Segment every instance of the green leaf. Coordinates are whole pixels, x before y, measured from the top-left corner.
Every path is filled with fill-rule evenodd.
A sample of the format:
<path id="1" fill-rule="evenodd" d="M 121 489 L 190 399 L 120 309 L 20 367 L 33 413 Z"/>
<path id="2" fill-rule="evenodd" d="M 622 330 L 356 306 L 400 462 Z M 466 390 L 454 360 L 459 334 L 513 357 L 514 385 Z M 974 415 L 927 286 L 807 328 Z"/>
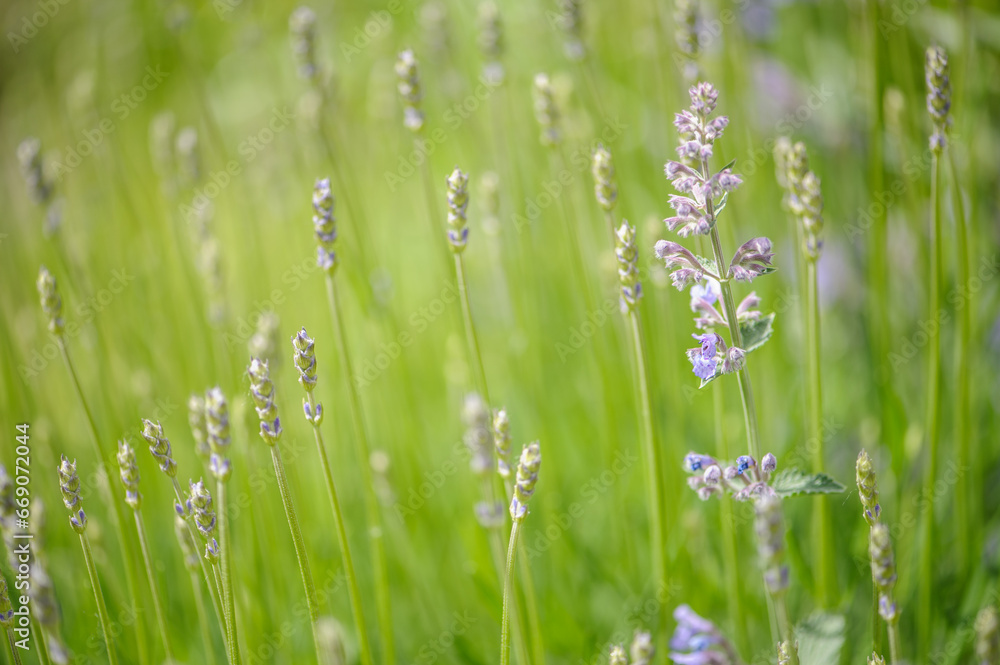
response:
<path id="1" fill-rule="evenodd" d="M 703 257 L 699 255 L 695 255 L 696 259 L 697 259 L 704 269 L 709 271 L 716 275 L 719 275 L 718 267 L 714 259 Z"/>
<path id="2" fill-rule="evenodd" d="M 795 633 L 799 645 L 798 652 L 801 665 L 827 665 L 840 662 L 840 653 L 845 640 L 845 620 L 842 615 L 817 612 L 804 619 L 796 628 Z"/>
<path id="3" fill-rule="evenodd" d="M 843 492 L 846 487 L 824 473 L 806 474 L 795 468 L 781 471 L 771 480 L 771 486 L 777 495 L 783 498 L 803 494 L 826 494 Z"/>
<path id="4" fill-rule="evenodd" d="M 740 323 L 740 328 L 744 351 L 748 354 L 764 345 L 769 340 L 773 333 L 773 323 L 775 316 L 773 312 L 765 316 L 761 316 L 759 319 L 746 321 Z"/>
<path id="5" fill-rule="evenodd" d="M 770 339 L 773 333 L 773 322 L 776 315 L 773 312 L 756 320 L 740 322 L 741 335 L 746 355 L 759 348 Z M 704 387 L 722 375 L 718 372 L 707 380 L 702 380 L 699 389 Z M 707 259 L 702 259 L 698 257 L 701 260 L 710 261 Z"/>
<path id="6" fill-rule="evenodd" d="M 722 168 L 719 172 L 732 168 L 735 164 L 737 160 L 735 158 L 732 160 Z"/>

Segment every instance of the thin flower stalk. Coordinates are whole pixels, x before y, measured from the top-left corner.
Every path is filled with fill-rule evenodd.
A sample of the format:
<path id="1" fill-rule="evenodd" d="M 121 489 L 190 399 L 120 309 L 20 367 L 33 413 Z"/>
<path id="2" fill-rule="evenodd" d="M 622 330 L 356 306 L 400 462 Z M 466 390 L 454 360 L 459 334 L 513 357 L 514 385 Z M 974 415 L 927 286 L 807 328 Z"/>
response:
<path id="1" fill-rule="evenodd" d="M 395 662 L 395 653 L 387 560 L 385 552 L 384 530 L 370 463 L 370 448 L 359 395 L 355 382 L 347 339 L 339 303 L 335 275 L 338 264 L 334 250 L 336 230 L 333 214 L 334 199 L 327 180 L 318 180 L 313 195 L 314 214 L 313 219 L 318 245 L 318 266 L 324 270 L 328 304 L 344 381 L 347 385 L 350 411 L 359 465 L 361 472 L 368 529 L 374 562 L 377 613 L 383 648 L 382 656 L 385 662 Z"/>
<path id="2" fill-rule="evenodd" d="M 333 512 L 338 541 L 344 561 L 345 575 L 357 632 L 362 665 L 373 665 L 373 658 L 361 600 L 361 594 L 357 579 L 353 558 L 346 532 L 344 519 L 321 430 L 323 415 L 322 405 L 314 398 L 314 391 L 318 379 L 314 346 L 314 342 L 303 327 L 292 339 L 294 349 L 294 363 L 299 373 L 299 381 L 306 393 L 303 403 L 304 416 L 311 426 L 323 470 L 328 494 Z"/>
<path id="3" fill-rule="evenodd" d="M 925 431 L 926 441 L 925 505 L 923 509 L 923 529 L 919 568 L 919 583 L 917 629 L 919 649 L 918 657 L 926 658 L 929 651 L 932 613 L 932 587 L 935 576 L 933 567 L 935 534 L 934 513 L 934 485 L 937 479 L 937 461 L 940 438 L 941 403 L 941 325 L 934 325 L 928 332 L 927 394 Z M 939 47 L 930 47 L 926 54 L 925 76 L 927 87 L 927 108 L 932 121 L 933 131 L 929 141 L 932 154 L 931 187 L 931 219 L 929 245 L 930 264 L 928 274 L 928 317 L 937 322 L 942 307 L 941 290 L 943 280 L 941 162 L 947 143 L 947 132 L 950 122 L 951 94 L 947 54 Z"/>
<path id="4" fill-rule="evenodd" d="M 143 418 L 141 435 L 149 444 L 149 450 L 161 471 L 170 479 L 175 498 L 175 511 L 177 516 L 184 524 L 188 534 L 186 541 L 190 547 L 195 549 L 196 538 L 190 501 L 184 498 L 177 476 L 177 465 L 173 458 L 169 439 L 165 436 L 162 424 Z M 198 556 L 196 552 L 194 559 L 200 566 L 213 606 L 214 610 L 227 650 L 227 660 L 229 655 L 228 645 L 229 635 L 221 593 L 215 576 L 206 564 L 208 557 Z M 189 420 L 196 442 L 198 454 L 210 458 L 211 450 L 208 444 L 207 424 L 205 418 L 205 399 L 199 396 L 192 396 L 189 401 Z M 185 551 L 185 539 L 181 539 L 182 551 Z M 197 601 L 201 604 L 200 594 Z"/>
<path id="5" fill-rule="evenodd" d="M 204 566 L 202 557 L 198 554 L 195 537 L 190 527 L 189 521 L 180 515 L 175 515 L 175 534 L 182 552 L 184 564 L 188 571 L 191 583 L 202 641 L 208 662 L 213 665 L 216 661 L 207 614 L 202 596 L 198 574 L 198 570 Z M 215 596 L 211 595 L 214 604 L 216 601 Z"/>
<path id="6" fill-rule="evenodd" d="M 307 606 L 317 659 L 321 663 L 324 657 L 318 633 L 319 612 L 315 586 L 308 557 L 285 472 L 278 444 L 283 432 L 274 399 L 274 385 L 270 378 L 268 361 L 253 357 L 247 371 L 250 378 L 250 392 L 260 423 L 260 436 L 270 449 L 277 482 L 293 543 L 305 592 Z"/>
<path id="7" fill-rule="evenodd" d="M 807 438 L 813 450 L 813 472 L 820 472 L 825 468 L 822 423 L 822 401 L 820 319 L 818 264 L 823 245 L 823 201 L 819 179 L 809 168 L 805 145 L 800 142 L 788 146 L 780 160 L 784 164 L 785 206 L 796 219 L 805 269 L 805 312 L 807 384 Z M 826 608 L 833 602 L 837 587 L 836 572 L 833 559 L 832 526 L 828 497 L 820 496 L 814 501 L 814 526 L 817 536 L 819 602 Z"/>
<path id="8" fill-rule="evenodd" d="M 111 665 L 117 665 L 118 660 L 111 631 L 111 625 L 87 533 L 88 519 L 82 506 L 81 487 L 80 480 L 76 470 L 76 461 L 70 462 L 63 454 L 58 470 L 59 484 L 63 502 L 70 514 L 70 525 L 79 537 L 98 610 L 98 617 Z"/>
<path id="9" fill-rule="evenodd" d="M 235 600 L 231 570 L 231 541 L 227 505 L 227 485 L 232 472 L 232 466 L 229 454 L 231 442 L 228 403 L 220 388 L 216 385 L 205 394 L 205 407 L 208 441 L 212 451 L 210 462 L 210 470 L 216 481 L 216 499 L 218 503 L 218 528 L 220 543 L 219 565 L 220 591 L 227 624 L 227 631 L 230 637 L 228 646 L 232 665 L 239 665 L 242 659 L 237 627 Z"/>
<path id="10" fill-rule="evenodd" d="M 157 586 L 142 517 L 140 510 L 142 499 L 142 495 L 139 489 L 139 473 L 134 450 L 127 441 L 121 440 L 118 443 L 118 451 L 117 458 L 120 472 L 119 477 L 126 492 L 125 501 L 133 511 L 141 552 L 151 593 L 156 619 L 161 634 L 167 662 L 173 660 L 169 639 L 169 632 Z"/>
<path id="11" fill-rule="evenodd" d="M 92 413 L 87 401 L 69 352 L 64 333 L 65 325 L 62 316 L 62 301 L 55 279 L 43 265 L 40 269 L 37 285 L 43 310 L 46 315 L 48 328 L 56 337 L 61 357 L 69 375 L 78 400 L 85 415 L 91 440 L 96 455 L 101 461 L 104 471 L 108 478 L 114 478 L 110 458 L 102 444 Z M 125 515 L 120 503 L 111 496 L 109 488 L 105 486 L 108 493 L 105 498 L 113 506 L 116 534 L 121 550 L 125 571 L 129 599 L 133 607 L 139 608 L 138 582 L 131 539 L 126 536 L 125 527 Z M 140 664 L 148 663 L 147 644 L 143 622 L 135 622 L 134 628 L 138 647 Z"/>
<path id="12" fill-rule="evenodd" d="M 527 503 L 535 491 L 541 459 L 540 448 L 537 441 L 523 448 L 517 470 L 516 479 L 510 509 L 512 525 L 508 546 L 504 580 L 501 628 L 500 665 L 510 665 L 510 617 L 514 583 L 513 572 L 518 543 L 519 530 L 528 513 Z"/>
<path id="13" fill-rule="evenodd" d="M 798 665 L 799 659 L 786 602 L 788 583 L 788 568 L 784 562 L 785 550 L 784 540 L 785 531 L 781 499 L 766 494 L 755 502 L 756 519 L 755 524 L 759 557 L 764 573 L 764 582 L 766 590 L 773 603 L 781 640 L 779 651 L 789 665 Z"/>
<path id="14" fill-rule="evenodd" d="M 856 464 L 856 481 L 860 500 L 864 509 L 863 516 L 870 528 L 869 541 L 871 538 L 871 530 L 880 520 L 881 509 L 878 498 L 879 494 L 876 475 L 872 459 L 864 449 L 859 454 Z M 879 618 L 879 601 L 878 584 L 873 571 L 872 578 L 872 618 L 873 652 L 880 653 L 882 645 Z"/>

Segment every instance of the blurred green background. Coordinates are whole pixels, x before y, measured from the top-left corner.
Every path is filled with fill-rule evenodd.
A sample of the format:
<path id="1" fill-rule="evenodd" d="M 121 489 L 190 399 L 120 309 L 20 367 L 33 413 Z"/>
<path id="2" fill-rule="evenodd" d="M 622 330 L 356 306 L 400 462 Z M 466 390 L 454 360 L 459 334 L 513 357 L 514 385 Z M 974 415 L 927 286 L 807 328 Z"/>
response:
<path id="1" fill-rule="evenodd" d="M 119 553 L 81 411 L 38 304 L 34 277 L 44 263 L 59 280 L 67 322 L 80 326 L 67 340 L 106 447 L 125 436 L 142 449 L 140 418 L 160 419 L 172 442 L 181 480 L 204 475 L 186 420 L 188 395 L 218 383 L 232 400 L 235 496 L 250 500 L 232 519 L 234 572 L 246 662 L 311 663 L 310 629 L 294 611 L 305 602 L 277 489 L 247 394 L 248 345 L 265 311 L 280 320 L 272 372 L 286 433 L 282 443 L 317 582 L 326 592 L 322 612 L 343 622 L 350 661 L 358 654 L 338 548 L 308 426 L 297 413 L 301 397 L 288 338 L 303 325 L 316 340 L 325 431 L 373 628 L 372 576 L 349 412 L 310 224 L 312 183 L 334 169 L 345 320 L 373 449 L 378 449 L 397 650 L 404 663 L 487 663 L 497 659 L 501 598 L 484 531 L 472 512 L 480 493 L 462 442 L 461 401 L 472 385 L 452 273 L 442 262 L 445 178 L 456 164 L 471 175 L 470 240 L 465 257 L 473 309 L 493 399 L 511 412 L 515 448 L 539 438 L 545 461 L 524 533 L 548 663 L 606 661 L 607 646 L 687 602 L 735 638 L 745 662 L 774 662 L 748 507 L 737 503 L 738 589 L 725 585 L 719 501 L 701 503 L 684 481 L 680 458 L 691 449 L 735 457 L 745 446 L 738 392 L 730 379 L 700 391 L 682 351 L 692 345 L 688 297 L 675 291 L 653 252 L 672 189 L 661 169 L 677 145 L 671 114 L 688 105 L 670 2 L 584 2 L 584 63 L 567 59 L 554 3 L 502 2 L 505 80 L 499 87 L 483 83 L 476 5 L 456 0 L 318 3 L 317 53 L 331 96 L 325 107 L 296 72 L 287 29 L 294 2 L 6 1 L 0 11 L 8 44 L 0 49 L 0 281 L 2 462 L 13 469 L 15 423 L 31 423 L 31 494 L 47 506 L 40 541 L 62 612 L 64 639 L 81 663 L 105 661 L 94 604 L 75 536 L 66 524 L 55 472 L 61 452 L 78 459 L 99 570 L 113 620 L 128 624 L 129 611 Z M 918 332 L 928 317 L 926 292 L 930 125 L 924 106 L 923 49 L 938 42 L 951 53 L 956 180 L 945 178 L 946 202 L 957 188 L 966 201 L 975 285 L 955 282 L 952 205 L 945 205 L 945 301 L 950 315 L 972 306 L 970 461 L 953 475 L 954 325 L 944 325 L 944 393 L 930 663 L 969 662 L 972 617 L 996 590 L 998 551 L 998 217 L 1000 10 L 994 2 L 791 2 L 740 0 L 702 3 L 700 74 L 720 89 L 719 110 L 732 120 L 715 153 L 718 166 L 733 159 L 746 184 L 731 198 L 720 232 L 730 251 L 752 235 L 772 238 L 779 273 L 753 287 L 778 314 L 774 339 L 750 358 L 764 445 L 783 467 L 811 465 L 804 419 L 804 341 L 794 228 L 783 211 L 770 150 L 780 134 L 806 143 L 825 198 L 826 245 L 821 272 L 826 471 L 850 488 L 832 499 L 839 595 L 831 608 L 848 616 L 843 662 L 862 662 L 870 651 L 867 531 L 853 484 L 854 459 L 862 446 L 877 460 L 883 511 L 896 543 L 904 652 L 915 663 L 917 564 L 924 464 L 925 355 Z M 669 585 L 653 585 L 627 329 L 618 311 L 614 254 L 592 191 L 589 156 L 598 139 L 614 154 L 620 193 L 616 215 L 637 225 L 655 424 L 666 462 Z M 203 664 L 192 593 L 173 531 L 171 488 L 141 449 L 143 508 L 178 659 Z M 420 61 L 434 199 L 429 208 L 412 135 L 404 129 L 393 64 L 399 50 L 410 47 Z M 809 499 L 787 501 L 794 618 L 816 610 Z M 45 233 L 46 207 L 31 202 L 15 153 L 27 135 L 38 137 L 62 222 L 54 233 Z M 560 166 L 540 144 L 531 98 L 532 77 L 549 72 L 563 116 L 565 162 Z M 197 130 L 196 164 L 164 151 L 187 126 Z M 966 492 L 972 508 L 965 540 L 951 516 L 956 492 Z M 151 663 L 162 657 L 151 610 L 142 610 Z M 484 206 L 488 171 L 499 173 L 499 213 Z M 564 214 L 579 240 L 584 275 L 579 273 L 562 227 Z M 873 285 L 872 256 L 886 256 L 886 298 Z M 134 633 L 126 628 L 117 643 L 126 662 L 138 662 Z M 722 414 L 715 413 L 711 391 L 722 391 Z M 193 210 L 208 198 L 211 214 Z"/>

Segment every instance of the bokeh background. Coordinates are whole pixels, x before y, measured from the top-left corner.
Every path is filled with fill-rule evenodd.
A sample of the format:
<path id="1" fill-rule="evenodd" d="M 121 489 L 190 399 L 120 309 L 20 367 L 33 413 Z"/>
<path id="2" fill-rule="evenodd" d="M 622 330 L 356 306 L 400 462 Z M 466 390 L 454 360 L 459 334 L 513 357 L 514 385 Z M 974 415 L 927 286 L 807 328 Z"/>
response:
<path id="1" fill-rule="evenodd" d="M 637 0 L 583 3 L 583 62 L 568 59 L 557 5 L 550 2 L 499 2 L 504 28 L 503 85 L 485 81 L 476 3 L 455 0 L 317 3 L 317 57 L 329 96 L 326 105 L 298 74 L 287 30 L 293 2 L 8 0 L 0 11 L 6 42 L 0 50 L 0 352 L 3 464 L 13 469 L 15 423 L 31 423 L 31 495 L 46 505 L 39 540 L 61 608 L 63 638 L 81 664 L 105 659 L 83 560 L 59 499 L 56 472 L 60 453 L 79 459 L 97 561 L 112 618 L 127 627 L 130 614 L 118 550 L 81 409 L 38 304 L 34 278 L 44 263 L 59 280 L 67 322 L 79 327 L 67 340 L 106 447 L 124 436 L 139 447 L 144 513 L 177 655 L 185 663 L 209 663 L 198 635 L 191 588 L 173 532 L 171 488 L 142 448 L 140 417 L 161 420 L 185 480 L 206 474 L 187 427 L 187 396 L 218 383 L 232 400 L 235 495 L 249 500 L 233 519 L 233 559 L 246 662 L 311 663 L 310 628 L 301 618 L 302 590 L 274 477 L 247 394 L 248 344 L 268 349 L 286 434 L 282 443 L 317 582 L 325 591 L 322 612 L 343 622 L 349 661 L 358 656 L 340 557 L 308 424 L 301 417 L 289 337 L 303 325 L 316 340 L 326 435 L 373 628 L 375 618 L 360 478 L 342 375 L 310 225 L 314 179 L 334 174 L 346 326 L 372 446 L 389 550 L 395 641 L 404 663 L 487 663 L 497 659 L 501 598 L 486 534 L 472 512 L 480 494 L 463 442 L 462 403 L 473 384 L 443 233 L 445 178 L 456 165 L 470 174 L 469 292 L 494 404 L 509 407 L 515 446 L 540 439 L 545 461 L 524 533 L 547 663 L 602 663 L 610 641 L 624 641 L 686 602 L 721 625 L 748 662 L 774 662 L 748 506 L 736 503 L 736 551 L 723 547 L 721 501 L 701 502 L 686 486 L 680 460 L 690 449 L 732 458 L 745 447 L 738 391 L 729 379 L 700 391 L 682 351 L 692 345 L 689 305 L 652 253 L 673 191 L 662 172 L 676 145 L 672 114 L 688 104 L 672 3 Z M 825 199 L 826 248 L 820 263 L 826 471 L 849 488 L 831 499 L 839 595 L 826 610 L 847 616 L 839 662 L 862 662 L 870 651 L 867 531 L 853 486 L 854 460 L 862 446 L 877 460 L 884 516 L 896 541 L 904 650 L 910 662 L 957 663 L 971 659 L 971 617 L 996 594 L 998 566 L 998 210 L 1000 10 L 994 2 L 715 0 L 701 3 L 699 76 L 716 84 L 730 128 L 716 147 L 717 166 L 733 159 L 746 184 L 731 198 L 720 230 L 727 249 L 757 234 L 772 238 L 778 273 L 753 285 L 777 316 L 774 339 L 750 357 L 764 448 L 778 456 L 779 467 L 812 465 L 805 429 L 805 353 L 795 228 L 783 209 L 770 150 L 779 135 L 805 141 Z M 916 635 L 917 553 L 924 507 L 926 327 L 930 170 L 922 53 L 933 42 L 951 53 L 956 178 L 945 177 L 944 414 L 936 502 L 931 635 Z M 666 463 L 669 583 L 659 589 L 652 581 L 628 329 L 619 313 L 614 254 L 595 198 L 588 160 L 598 140 L 614 154 L 620 193 L 615 215 L 637 225 L 655 426 Z M 802 619 L 817 609 L 810 499 L 787 500 L 792 616 Z M 955 456 L 955 316 L 968 306 L 973 323 L 968 459 Z M 404 125 L 393 65 L 401 49 L 412 47 L 420 63 L 427 141 L 419 152 Z M 530 93 L 535 73 L 549 73 L 562 114 L 563 160 L 541 146 Z M 16 155 L 19 143 L 37 136 L 53 196 L 41 204 L 32 200 Z M 955 278 L 953 196 L 963 196 L 970 232 L 972 283 Z M 141 611 L 150 663 L 162 659 L 151 609 Z M 140 662 L 134 631 L 125 627 L 117 641 L 125 662 Z M 965 525 L 953 520 L 955 498 L 963 492 L 971 509 Z M 581 258 L 566 240 L 565 220 L 578 240 Z M 260 322 L 277 324 L 272 348 Z M 429 161 L 431 201 L 421 173 Z M 918 636 L 932 649 L 916 656 Z"/>

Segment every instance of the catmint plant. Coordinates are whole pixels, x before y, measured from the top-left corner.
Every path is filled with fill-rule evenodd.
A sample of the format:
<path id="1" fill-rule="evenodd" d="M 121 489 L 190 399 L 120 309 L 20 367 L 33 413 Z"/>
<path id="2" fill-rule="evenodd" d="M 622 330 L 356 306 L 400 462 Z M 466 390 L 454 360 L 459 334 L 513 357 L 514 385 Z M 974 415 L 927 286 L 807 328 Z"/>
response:
<path id="1" fill-rule="evenodd" d="M 742 395 L 750 456 L 758 458 L 758 435 L 753 395 L 745 357 L 770 338 L 773 315 L 763 316 L 757 309 L 761 299 L 752 292 L 737 306 L 732 293 L 732 281 L 750 282 L 774 271 L 770 241 L 764 237 L 753 238 L 744 243 L 730 259 L 723 251 L 717 224 L 730 196 L 742 183 L 742 179 L 731 171 L 732 163 L 713 173 L 709 166 L 716 143 L 728 125 L 727 116 L 714 116 L 719 92 L 711 84 L 702 82 L 690 88 L 691 107 L 676 115 L 674 124 L 682 140 L 677 150 L 680 161 L 668 161 L 664 171 L 678 192 L 669 201 L 676 214 L 664 220 L 668 229 L 685 238 L 695 235 L 710 236 L 715 260 L 698 257 L 678 242 L 659 240 L 655 247 L 656 255 L 665 261 L 675 287 L 681 290 L 692 286 L 692 308 L 696 313 L 695 326 L 706 331 L 694 337 L 701 344 L 687 353 L 694 372 L 702 381 L 702 385 L 723 374 L 736 374 Z M 727 347 L 717 329 L 728 329 L 730 342 Z"/>
<path id="2" fill-rule="evenodd" d="M 677 624 L 669 644 L 671 651 L 667 657 L 677 665 L 741 665 L 741 661 L 734 647 L 713 622 L 700 616 L 689 605 L 680 605 L 674 610 L 673 617 Z"/>

